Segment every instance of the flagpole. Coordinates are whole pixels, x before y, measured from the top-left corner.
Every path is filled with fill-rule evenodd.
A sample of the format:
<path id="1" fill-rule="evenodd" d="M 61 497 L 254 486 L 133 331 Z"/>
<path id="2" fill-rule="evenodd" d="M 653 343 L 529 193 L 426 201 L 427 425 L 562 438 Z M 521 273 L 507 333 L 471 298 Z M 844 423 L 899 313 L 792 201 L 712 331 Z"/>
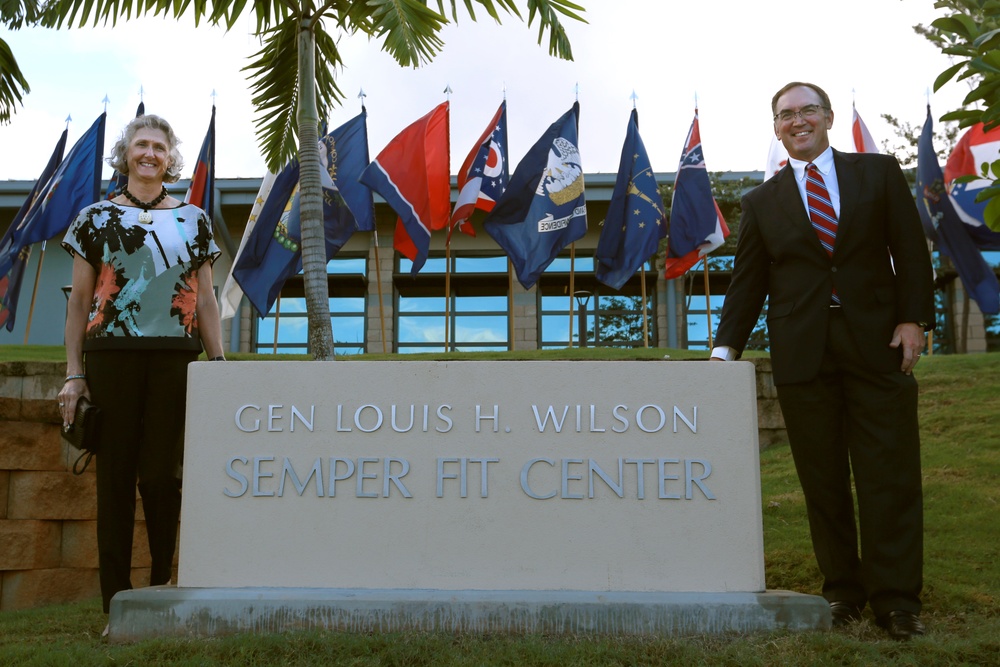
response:
<path id="1" fill-rule="evenodd" d="M 515 318 L 513 304 L 514 306 L 513 285 L 513 265 L 508 255 L 507 269 L 508 277 L 508 333 L 509 349 L 514 351 L 514 322 Z"/>
<path id="2" fill-rule="evenodd" d="M 646 272 L 645 269 L 645 261 L 641 267 L 641 289 L 643 321 L 643 330 L 644 348 L 649 348 L 649 343 L 648 319 L 647 304 L 647 299 L 645 279 Z"/>
<path id="3" fill-rule="evenodd" d="M 36 274 L 29 309 L 24 338 L 24 344 L 27 345 L 33 316 L 33 310 L 35 305 L 41 269 L 45 253 L 46 241 L 43 241 L 36 270 Z"/>
<path id="4" fill-rule="evenodd" d="M 570 246 L 570 257 L 571 261 L 569 283 L 569 348 L 573 348 L 572 339 L 574 331 L 574 305 L 575 283 L 575 241 Z"/>
<path id="5" fill-rule="evenodd" d="M 280 290 L 276 298 L 275 309 L 274 335 L 272 347 L 272 353 L 277 356 L 278 344 L 280 309 L 280 305 L 281 297 Z"/>
<path id="6" fill-rule="evenodd" d="M 447 354 L 450 350 L 449 346 L 450 316 L 450 228 L 449 230 L 449 237 L 446 241 L 445 250 L 446 267 L 445 278 L 445 315 L 444 338 L 444 349 Z"/>
<path id="7" fill-rule="evenodd" d="M 383 298 L 380 274 L 379 244 L 378 240 L 377 227 L 373 231 L 376 271 L 376 278 L 379 307 L 380 330 L 383 353 L 387 355 L 385 330 Z"/>
<path id="8" fill-rule="evenodd" d="M 710 350 L 713 346 L 712 327 L 712 320 L 710 298 L 708 259 L 707 254 L 704 259 L 704 269 L 703 273 L 704 277 L 704 282 L 706 305 L 707 324 L 708 334 L 708 346 Z"/>

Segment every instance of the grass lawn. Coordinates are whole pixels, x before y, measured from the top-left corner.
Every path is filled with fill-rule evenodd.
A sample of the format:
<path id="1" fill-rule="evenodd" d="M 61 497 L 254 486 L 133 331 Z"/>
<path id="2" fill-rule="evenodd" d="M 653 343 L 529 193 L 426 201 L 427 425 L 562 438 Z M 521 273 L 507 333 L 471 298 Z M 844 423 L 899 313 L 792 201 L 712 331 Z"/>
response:
<path id="1" fill-rule="evenodd" d="M 924 357 L 915 371 L 921 386 L 921 413 L 925 511 L 925 559 L 924 618 L 930 634 L 906 644 L 888 640 L 866 611 L 866 620 L 850 629 L 829 632 L 775 633 L 678 638 L 563 636 L 456 635 L 441 633 L 357 634 L 310 632 L 201 639 L 149 640 L 130 645 L 110 645 L 99 636 L 106 621 L 98 600 L 30 610 L 0 612 L 0 665 L 378 665 L 884 665 L 1000 665 L 1000 397 L 1000 354 Z M 809 541 L 803 501 L 787 446 L 775 446 L 761 453 L 761 473 L 767 588 L 819 593 L 820 580 Z M 487 356 L 479 354 L 473 358 L 661 358 L 704 357 L 704 353 L 659 350 L 628 352 L 581 350 Z M 62 360 L 63 348 L 8 350 L 0 347 L 0 360 Z M 443 355 L 409 355 L 405 358 L 439 358 Z"/>

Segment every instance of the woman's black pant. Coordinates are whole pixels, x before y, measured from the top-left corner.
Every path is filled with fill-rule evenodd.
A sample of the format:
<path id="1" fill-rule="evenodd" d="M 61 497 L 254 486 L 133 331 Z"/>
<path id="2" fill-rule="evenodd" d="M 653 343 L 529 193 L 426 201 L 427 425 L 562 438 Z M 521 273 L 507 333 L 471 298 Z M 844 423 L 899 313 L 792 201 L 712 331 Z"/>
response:
<path id="1" fill-rule="evenodd" d="M 96 459 L 97 502 L 98 506 L 97 528 L 100 578 L 104 611 L 108 612 L 111 599 L 118 591 L 130 589 L 137 485 L 142 501 L 151 558 L 150 586 L 165 584 L 171 579 L 181 503 L 181 472 L 188 363 L 197 358 L 197 352 L 169 350 L 114 351 L 88 351 L 86 357 L 87 379 L 93 402 L 102 409 L 100 447 Z"/>

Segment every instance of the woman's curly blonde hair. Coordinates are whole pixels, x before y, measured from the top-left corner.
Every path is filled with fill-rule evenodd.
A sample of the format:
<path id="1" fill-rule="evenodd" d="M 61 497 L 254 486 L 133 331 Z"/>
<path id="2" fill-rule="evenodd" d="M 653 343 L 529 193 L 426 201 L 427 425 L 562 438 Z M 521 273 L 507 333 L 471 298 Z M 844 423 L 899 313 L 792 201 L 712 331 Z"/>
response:
<path id="1" fill-rule="evenodd" d="M 127 176 L 129 172 L 127 161 L 128 148 L 135 134 L 139 129 L 148 128 L 162 131 L 166 136 L 169 150 L 168 164 L 163 180 L 167 183 L 173 183 L 178 181 L 184 165 L 183 158 L 176 147 L 181 143 L 167 121 L 157 115 L 139 115 L 127 125 L 112 148 L 111 155 L 106 160 L 109 165 L 123 175 Z"/>

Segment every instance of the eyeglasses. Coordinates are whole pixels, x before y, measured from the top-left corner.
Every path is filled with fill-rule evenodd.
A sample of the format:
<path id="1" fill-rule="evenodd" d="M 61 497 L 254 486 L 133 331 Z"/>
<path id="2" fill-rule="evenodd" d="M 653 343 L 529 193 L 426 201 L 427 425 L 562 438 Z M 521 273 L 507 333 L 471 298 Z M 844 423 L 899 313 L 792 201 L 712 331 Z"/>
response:
<path id="1" fill-rule="evenodd" d="M 774 120 L 784 123 L 791 122 L 797 116 L 804 120 L 812 120 L 828 109 L 820 105 L 811 104 L 804 106 L 797 111 L 787 110 L 783 110 L 774 116 Z"/>

